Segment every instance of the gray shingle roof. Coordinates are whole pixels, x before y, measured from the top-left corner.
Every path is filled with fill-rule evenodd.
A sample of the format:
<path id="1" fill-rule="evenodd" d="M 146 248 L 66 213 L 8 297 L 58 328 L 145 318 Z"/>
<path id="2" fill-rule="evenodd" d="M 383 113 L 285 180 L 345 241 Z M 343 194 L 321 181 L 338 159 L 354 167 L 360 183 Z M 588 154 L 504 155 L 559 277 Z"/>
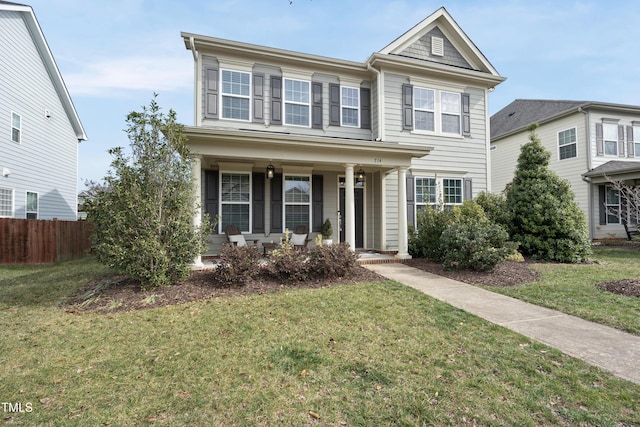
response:
<path id="1" fill-rule="evenodd" d="M 590 170 L 582 175 L 586 177 L 604 176 L 606 175 L 610 176 L 625 173 L 640 172 L 640 161 L 617 161 L 613 160 Z"/>
<path id="2" fill-rule="evenodd" d="M 517 99 L 495 114 L 490 118 L 491 140 L 495 139 L 521 129 L 526 129 L 531 123 L 539 123 L 554 117 L 563 115 L 569 112 L 576 111 L 581 107 L 592 103 L 587 101 L 549 100 L 535 100 Z"/>

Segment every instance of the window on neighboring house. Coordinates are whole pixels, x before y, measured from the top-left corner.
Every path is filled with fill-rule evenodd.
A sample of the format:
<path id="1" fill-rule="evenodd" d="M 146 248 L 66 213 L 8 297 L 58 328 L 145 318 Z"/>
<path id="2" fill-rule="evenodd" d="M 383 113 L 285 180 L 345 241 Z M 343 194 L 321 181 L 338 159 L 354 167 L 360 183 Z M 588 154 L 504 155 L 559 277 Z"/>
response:
<path id="1" fill-rule="evenodd" d="M 220 230 L 224 230 L 227 225 L 236 225 L 244 232 L 250 232 L 250 206 L 251 202 L 250 173 L 221 173 L 221 193 L 221 207 Z"/>
<path id="2" fill-rule="evenodd" d="M 443 179 L 442 183 L 443 195 L 443 204 L 448 205 L 462 204 L 463 200 L 463 183 L 462 179 Z"/>
<path id="3" fill-rule="evenodd" d="M 285 79 L 285 89 L 284 106 L 285 124 L 290 125 L 310 127 L 310 83 L 307 81 Z"/>
<path id="4" fill-rule="evenodd" d="M 5 188 L 0 187 L 0 217 L 13 217 L 13 189 Z"/>
<path id="5" fill-rule="evenodd" d="M 608 156 L 618 156 L 618 125 L 613 123 L 603 123 L 604 154 Z"/>
<path id="6" fill-rule="evenodd" d="M 12 141 L 17 143 L 21 143 L 21 118 L 20 114 L 12 113 L 11 132 L 11 137 Z"/>
<path id="7" fill-rule="evenodd" d="M 460 94 L 442 91 L 441 94 L 441 120 L 442 132 L 459 135 L 461 134 L 461 103 Z"/>
<path id="8" fill-rule="evenodd" d="M 640 157 L 640 126 L 635 126 L 634 124 L 633 129 L 633 134 L 634 152 L 634 156 L 636 157 Z"/>
<path id="9" fill-rule="evenodd" d="M 298 225 L 305 225 L 310 227 L 311 191 L 311 181 L 310 176 L 301 176 L 289 175 L 284 177 L 284 205 L 285 227 L 291 231 Z"/>
<path id="10" fill-rule="evenodd" d="M 222 102 L 222 118 L 249 121 L 250 117 L 250 98 L 251 94 L 250 87 L 250 73 L 227 70 L 222 70 L 221 74 Z"/>
<path id="11" fill-rule="evenodd" d="M 559 159 L 562 160 L 577 157 L 577 145 L 576 128 L 572 128 L 558 133 Z"/>
<path id="12" fill-rule="evenodd" d="M 605 204 L 606 210 L 607 224 L 619 224 L 620 222 L 619 216 L 620 210 L 620 199 L 618 191 L 612 187 L 606 186 L 606 193 Z"/>
<path id="13" fill-rule="evenodd" d="M 341 87 L 341 106 L 342 112 L 341 114 L 342 126 L 348 126 L 359 127 L 359 118 L 360 98 L 359 100 L 360 89 L 351 87 Z"/>
<path id="14" fill-rule="evenodd" d="M 414 87 L 413 93 L 414 101 L 414 121 L 416 130 L 428 131 L 435 132 L 435 94 L 434 90 L 422 88 Z"/>
<path id="15" fill-rule="evenodd" d="M 436 178 L 423 178 L 415 177 L 415 191 L 416 213 L 423 211 L 427 206 L 436 206 L 437 196 Z"/>
<path id="16" fill-rule="evenodd" d="M 34 192 L 26 192 L 26 219 L 38 219 L 38 193 Z"/>

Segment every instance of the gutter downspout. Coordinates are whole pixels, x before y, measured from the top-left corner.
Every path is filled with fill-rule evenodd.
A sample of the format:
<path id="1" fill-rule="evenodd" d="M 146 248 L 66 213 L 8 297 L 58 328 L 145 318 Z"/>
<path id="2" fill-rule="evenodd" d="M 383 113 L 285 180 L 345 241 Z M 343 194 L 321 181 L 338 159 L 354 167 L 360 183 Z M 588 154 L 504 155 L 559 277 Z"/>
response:
<path id="1" fill-rule="evenodd" d="M 588 184 L 587 199 L 588 206 L 587 213 L 588 213 L 587 217 L 590 240 L 593 239 L 595 235 L 593 203 L 593 186 L 590 178 L 584 176 L 582 180 Z M 586 167 L 587 171 L 591 170 L 592 161 L 590 122 L 590 114 L 581 107 L 578 107 L 578 112 L 584 114 L 585 118 L 585 134 L 586 142 L 585 146 L 586 154 Z"/>
<path id="2" fill-rule="evenodd" d="M 383 79 L 383 75 L 380 71 L 373 67 L 368 63 L 367 65 L 367 69 L 374 72 L 377 76 L 376 83 L 377 81 L 377 105 L 378 127 L 378 136 L 375 140 L 379 142 L 385 141 L 386 137 L 383 108 L 384 102 L 383 103 L 384 96 L 383 89 L 384 91 Z"/>

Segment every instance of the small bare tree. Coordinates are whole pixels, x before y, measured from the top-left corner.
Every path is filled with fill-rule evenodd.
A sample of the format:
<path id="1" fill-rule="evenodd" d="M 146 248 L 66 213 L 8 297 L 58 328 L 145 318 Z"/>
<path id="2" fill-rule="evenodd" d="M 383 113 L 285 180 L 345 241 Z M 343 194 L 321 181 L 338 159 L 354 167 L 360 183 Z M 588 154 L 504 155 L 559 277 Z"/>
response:
<path id="1" fill-rule="evenodd" d="M 614 179 L 605 175 L 610 187 L 617 192 L 619 200 L 619 209 L 611 209 L 605 202 L 605 206 L 606 214 L 617 217 L 622 225 L 624 225 L 625 229 L 629 238 L 632 238 L 630 233 L 637 234 L 638 225 L 640 222 L 640 186 L 630 184 L 626 181 Z"/>

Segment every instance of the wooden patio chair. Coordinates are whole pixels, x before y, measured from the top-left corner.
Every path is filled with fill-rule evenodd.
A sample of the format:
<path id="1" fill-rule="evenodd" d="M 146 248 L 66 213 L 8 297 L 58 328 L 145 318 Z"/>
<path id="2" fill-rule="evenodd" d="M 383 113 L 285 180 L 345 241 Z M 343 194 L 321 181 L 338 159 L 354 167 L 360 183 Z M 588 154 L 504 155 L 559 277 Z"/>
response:
<path id="1" fill-rule="evenodd" d="M 294 229 L 290 239 L 291 244 L 293 244 L 295 249 L 302 250 L 306 250 L 309 242 L 310 242 L 308 226 L 304 225 L 297 225 Z"/>
<path id="2" fill-rule="evenodd" d="M 258 239 L 252 240 L 248 243 L 245 238 L 238 226 L 232 224 L 225 226 L 224 230 L 229 243 L 240 247 L 249 245 L 257 247 Z"/>

